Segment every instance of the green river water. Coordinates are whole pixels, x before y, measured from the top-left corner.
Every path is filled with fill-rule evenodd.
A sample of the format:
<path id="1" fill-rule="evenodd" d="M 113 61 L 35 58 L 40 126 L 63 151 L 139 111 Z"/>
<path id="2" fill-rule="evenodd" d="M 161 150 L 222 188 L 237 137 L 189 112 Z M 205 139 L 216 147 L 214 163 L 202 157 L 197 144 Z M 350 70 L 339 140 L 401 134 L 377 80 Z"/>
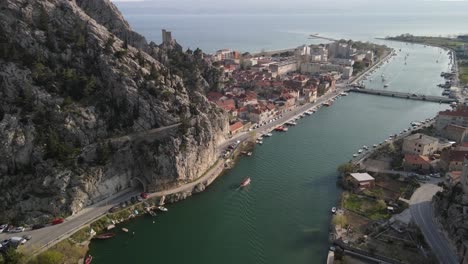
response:
<path id="1" fill-rule="evenodd" d="M 93 263 L 172 263 L 176 264 L 193 263 L 213 264 L 218 263 L 244 263 L 248 264 L 265 263 L 324 263 L 327 254 L 330 213 L 330 208 L 336 204 L 340 191 L 336 184 L 336 166 L 349 160 L 356 151 L 364 145 L 371 146 L 408 127 L 410 122 L 431 117 L 449 105 L 359 94 L 351 94 L 337 100 L 332 107 L 322 108 L 314 114 L 298 121 L 298 125 L 289 129 L 288 133 L 274 133 L 273 137 L 264 139 L 264 145 L 256 147 L 253 157 L 240 159 L 234 168 L 219 178 L 204 192 L 179 203 L 168 205 L 169 212 L 160 214 L 155 218 L 145 216 L 124 224 L 131 232 L 127 234 L 119 231 L 115 239 L 93 242 L 89 250 L 94 258 Z M 445 53 L 441 54 L 438 48 L 425 47 L 398 43 L 389 43 L 396 48 L 402 48 L 402 52 L 374 73 L 376 81 L 384 73 L 392 82 L 388 89 L 438 95 L 443 91 L 435 85 L 441 83 L 440 72 L 447 70 L 449 61 Z M 251 185 L 241 190 L 236 187 L 247 175 L 253 179 Z M 403 66 L 405 53 L 410 53 L 411 61 Z M 382 89 L 376 84 L 376 89 Z"/>

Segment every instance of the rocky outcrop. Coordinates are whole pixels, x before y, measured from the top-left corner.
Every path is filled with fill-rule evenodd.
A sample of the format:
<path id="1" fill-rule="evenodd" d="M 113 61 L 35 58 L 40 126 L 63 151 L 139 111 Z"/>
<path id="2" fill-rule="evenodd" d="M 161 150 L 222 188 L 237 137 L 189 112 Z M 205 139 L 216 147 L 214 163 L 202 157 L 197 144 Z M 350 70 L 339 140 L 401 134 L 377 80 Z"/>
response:
<path id="1" fill-rule="evenodd" d="M 86 206 L 132 186 L 139 186 L 148 190 L 161 190 L 197 178 L 209 168 L 217 158 L 217 145 L 228 133 L 227 115 L 207 101 L 203 93 L 211 88 L 219 75 L 197 55 L 169 47 L 161 48 L 154 44 L 148 45 L 142 36 L 132 31 L 115 6 L 107 0 L 48 0 L 6 0 L 0 2 L 0 186 L 0 222 L 14 219 L 31 223 L 43 221 L 60 213 L 68 214 L 77 212 Z M 205 72 L 210 72 L 210 81 L 203 77 Z"/>
<path id="2" fill-rule="evenodd" d="M 464 195 L 463 190 L 459 183 L 458 185 L 444 189 L 442 192 L 438 192 L 434 197 L 433 201 L 434 207 L 434 212 L 437 219 L 442 225 L 447 233 L 450 239 L 457 248 L 459 256 L 463 259 L 466 251 L 465 245 L 468 243 L 468 222 L 466 218 L 468 214 L 468 201 Z"/>

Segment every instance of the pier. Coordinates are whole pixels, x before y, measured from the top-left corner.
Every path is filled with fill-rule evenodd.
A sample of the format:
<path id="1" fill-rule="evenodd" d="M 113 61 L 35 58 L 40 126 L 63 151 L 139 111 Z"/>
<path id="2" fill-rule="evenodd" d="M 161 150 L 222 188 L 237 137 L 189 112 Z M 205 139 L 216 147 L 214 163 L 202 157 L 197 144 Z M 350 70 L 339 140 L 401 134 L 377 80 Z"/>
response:
<path id="1" fill-rule="evenodd" d="M 457 100 L 456 99 L 440 96 L 424 95 L 420 95 L 418 94 L 401 92 L 385 90 L 371 89 L 355 88 L 351 88 L 347 91 L 352 92 L 361 93 L 375 95 L 391 97 L 407 99 L 425 101 L 444 103 L 448 103 L 457 102 Z"/>

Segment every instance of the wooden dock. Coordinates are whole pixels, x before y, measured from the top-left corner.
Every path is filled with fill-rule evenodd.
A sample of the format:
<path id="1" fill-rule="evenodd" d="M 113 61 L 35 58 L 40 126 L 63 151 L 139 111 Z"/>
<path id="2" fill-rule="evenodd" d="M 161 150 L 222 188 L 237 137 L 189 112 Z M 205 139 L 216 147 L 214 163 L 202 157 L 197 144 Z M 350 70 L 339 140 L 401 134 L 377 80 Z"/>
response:
<path id="1" fill-rule="evenodd" d="M 384 96 L 398 98 L 414 100 L 426 101 L 442 103 L 448 103 L 457 102 L 457 100 L 455 99 L 442 96 L 423 95 L 411 93 L 400 92 L 385 90 L 371 89 L 355 88 L 351 88 L 347 91 L 352 92 L 382 96 Z"/>

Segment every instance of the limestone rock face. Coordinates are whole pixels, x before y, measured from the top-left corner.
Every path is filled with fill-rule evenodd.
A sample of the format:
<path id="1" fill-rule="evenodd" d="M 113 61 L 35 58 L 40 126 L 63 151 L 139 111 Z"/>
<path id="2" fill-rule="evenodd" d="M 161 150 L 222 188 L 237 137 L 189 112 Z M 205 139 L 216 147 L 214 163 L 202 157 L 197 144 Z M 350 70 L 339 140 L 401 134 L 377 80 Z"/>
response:
<path id="1" fill-rule="evenodd" d="M 434 208 L 435 212 L 434 213 L 436 218 L 440 222 L 447 233 L 450 239 L 457 249 L 460 257 L 463 257 L 466 243 L 468 243 L 468 221 L 466 221 L 468 213 L 468 203 L 460 185 L 456 185 L 436 194 L 433 199 Z"/>
<path id="2" fill-rule="evenodd" d="M 139 186 L 149 191 L 166 189 L 200 177 L 217 159 L 217 144 L 226 138 L 228 130 L 228 115 L 207 101 L 204 93 L 220 83 L 219 74 L 195 54 L 182 52 L 179 46 L 161 47 L 153 43 L 147 44 L 145 38 L 132 31 L 117 8 L 108 0 L 2 0 L 0 4 L 0 189 L 0 222 L 14 220 L 32 223 L 44 221 L 59 213 L 70 214 L 78 212 L 84 207 L 132 186 Z M 205 80 L 206 72 L 211 80 Z"/>

